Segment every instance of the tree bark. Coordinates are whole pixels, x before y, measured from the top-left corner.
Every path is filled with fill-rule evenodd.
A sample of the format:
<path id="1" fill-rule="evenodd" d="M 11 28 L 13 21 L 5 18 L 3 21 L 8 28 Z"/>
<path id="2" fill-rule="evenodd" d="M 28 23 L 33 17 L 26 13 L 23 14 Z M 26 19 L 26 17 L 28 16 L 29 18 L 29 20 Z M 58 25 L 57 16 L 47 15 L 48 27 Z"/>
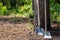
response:
<path id="1" fill-rule="evenodd" d="M 46 5 L 47 17 L 47 30 L 50 31 L 51 30 L 50 19 L 50 1 L 48 0 L 46 0 Z"/>
<path id="2" fill-rule="evenodd" d="M 40 12 L 39 10 L 40 16 L 40 26 L 43 28 L 45 28 L 45 19 L 44 8 L 44 0 L 39 0 L 39 8 Z"/>
<path id="3" fill-rule="evenodd" d="M 37 13 L 38 13 L 37 9 L 38 11 L 37 6 L 36 0 L 31 1 L 33 2 L 33 6 L 34 16 L 34 28 L 35 26 L 34 30 L 34 32 L 37 26 L 38 28 L 38 16 Z"/>
<path id="4" fill-rule="evenodd" d="M 45 30 L 45 9 L 44 4 L 44 0 L 39 0 L 39 11 L 40 15 L 39 13 L 40 17 L 40 27 L 44 28 Z M 47 22 L 47 29 L 48 31 L 51 30 L 50 21 L 50 4 L 49 0 L 46 0 L 46 10 L 47 20 L 46 24 Z M 35 21 L 35 28 L 38 27 L 38 9 L 37 5 L 36 0 L 33 0 L 33 8 L 35 15 L 34 19 L 35 17 L 34 23 Z"/>

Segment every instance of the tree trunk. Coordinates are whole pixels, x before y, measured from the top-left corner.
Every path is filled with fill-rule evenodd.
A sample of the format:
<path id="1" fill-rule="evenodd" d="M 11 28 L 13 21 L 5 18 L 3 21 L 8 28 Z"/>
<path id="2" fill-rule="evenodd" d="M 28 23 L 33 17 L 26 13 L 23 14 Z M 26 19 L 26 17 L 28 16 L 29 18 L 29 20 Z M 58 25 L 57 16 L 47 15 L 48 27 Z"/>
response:
<path id="1" fill-rule="evenodd" d="M 40 17 L 40 27 L 44 28 L 45 30 L 45 12 L 44 7 L 45 9 L 44 4 L 44 0 L 39 0 L 39 11 L 40 15 L 39 13 Z M 47 29 L 48 31 L 51 30 L 50 21 L 50 7 L 49 2 L 50 4 L 49 0 L 46 0 L 46 10 L 47 20 L 46 24 L 47 22 Z M 37 0 L 33 0 L 33 8 L 35 15 L 34 19 L 35 17 L 34 23 L 35 21 L 35 28 L 39 26 L 37 26 L 38 24 L 38 7 L 36 1 Z"/>
<path id="2" fill-rule="evenodd" d="M 44 8 L 44 0 L 39 0 L 39 8 L 40 12 L 39 10 L 40 16 L 40 26 L 43 28 L 45 28 L 45 19 Z"/>
<path id="3" fill-rule="evenodd" d="M 37 6 L 36 0 L 31 1 L 33 2 L 33 6 L 34 16 L 34 28 L 35 26 L 34 30 L 37 29 L 35 28 L 39 26 L 37 26 L 38 24 L 38 16 L 37 13 L 38 13 L 37 9 L 38 11 Z"/>
<path id="4" fill-rule="evenodd" d="M 47 30 L 50 31 L 51 30 L 50 19 L 50 1 L 48 0 L 46 0 L 46 5 L 47 17 Z"/>

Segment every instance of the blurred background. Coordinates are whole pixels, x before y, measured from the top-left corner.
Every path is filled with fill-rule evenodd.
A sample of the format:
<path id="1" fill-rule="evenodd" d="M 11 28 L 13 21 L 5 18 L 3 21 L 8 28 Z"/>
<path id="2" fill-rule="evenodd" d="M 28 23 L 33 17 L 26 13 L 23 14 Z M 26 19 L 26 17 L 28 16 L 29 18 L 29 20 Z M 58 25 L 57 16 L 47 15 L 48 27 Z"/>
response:
<path id="1" fill-rule="evenodd" d="M 32 8 L 32 0 L 0 0 L 0 16 L 17 16 L 22 17 L 33 18 L 34 16 L 34 14 Z M 55 0 L 50 0 L 50 15 L 51 21 L 56 21 L 60 22 L 60 4 L 54 1 Z"/>
<path id="2" fill-rule="evenodd" d="M 32 17 L 34 16 L 32 9 L 32 0 L 0 0 L 0 15 L 3 16 L 16 16 L 25 17 L 29 17 L 27 18 Z"/>
<path id="3" fill-rule="evenodd" d="M 55 21 L 60 22 L 60 5 L 58 1 L 59 0 L 55 1 L 57 0 L 50 0 L 50 15 L 51 21 Z"/>

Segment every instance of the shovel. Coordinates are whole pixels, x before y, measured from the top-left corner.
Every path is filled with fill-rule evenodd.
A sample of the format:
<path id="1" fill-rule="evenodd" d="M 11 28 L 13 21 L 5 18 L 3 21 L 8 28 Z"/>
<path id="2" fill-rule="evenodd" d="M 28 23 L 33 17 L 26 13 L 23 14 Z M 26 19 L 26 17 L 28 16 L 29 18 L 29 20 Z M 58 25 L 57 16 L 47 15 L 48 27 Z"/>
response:
<path id="1" fill-rule="evenodd" d="M 47 19 L 46 15 L 47 17 L 46 12 L 46 0 L 44 0 L 45 12 L 45 30 L 44 35 L 44 39 L 52 39 L 51 35 L 49 31 L 47 31 Z"/>
<path id="2" fill-rule="evenodd" d="M 39 15 L 40 17 L 39 12 L 39 0 L 36 0 L 38 11 L 38 28 L 37 26 L 36 31 L 37 35 L 39 35 L 43 36 L 43 30 L 44 32 L 43 28 L 40 27 L 40 19 Z"/>

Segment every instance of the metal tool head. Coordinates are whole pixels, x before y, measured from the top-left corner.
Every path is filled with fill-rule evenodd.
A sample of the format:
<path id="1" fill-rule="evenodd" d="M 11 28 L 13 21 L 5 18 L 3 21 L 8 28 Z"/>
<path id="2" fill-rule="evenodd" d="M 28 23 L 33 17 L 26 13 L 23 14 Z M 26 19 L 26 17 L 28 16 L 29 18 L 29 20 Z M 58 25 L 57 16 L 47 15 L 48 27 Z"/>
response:
<path id="1" fill-rule="evenodd" d="M 43 30 L 44 32 L 43 28 L 38 27 L 36 30 L 37 35 L 41 35 L 42 37 L 43 33 Z"/>
<path id="2" fill-rule="evenodd" d="M 52 39 L 50 32 L 45 32 L 44 35 L 44 39 Z"/>

